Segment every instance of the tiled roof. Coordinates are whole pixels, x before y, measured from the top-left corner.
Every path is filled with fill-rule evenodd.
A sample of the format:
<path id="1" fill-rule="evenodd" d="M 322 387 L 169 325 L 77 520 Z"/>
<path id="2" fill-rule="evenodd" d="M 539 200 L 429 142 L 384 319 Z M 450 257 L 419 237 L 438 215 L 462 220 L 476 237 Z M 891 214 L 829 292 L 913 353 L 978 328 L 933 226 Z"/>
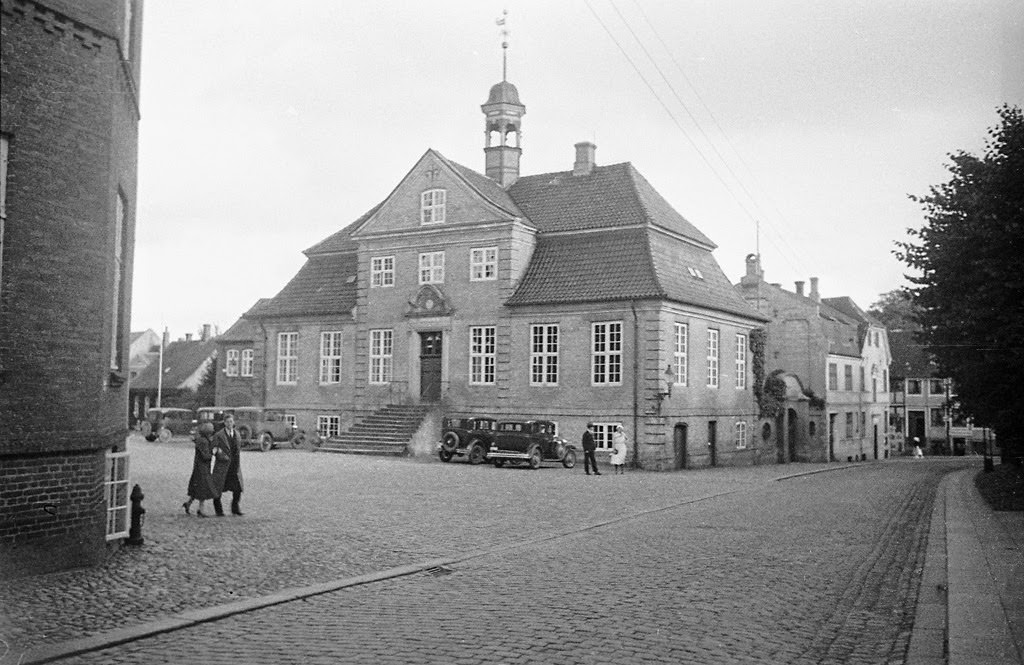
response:
<path id="1" fill-rule="evenodd" d="M 357 256 L 353 252 L 323 254 L 310 253 L 306 263 L 285 287 L 273 298 L 258 303 L 244 316 L 255 318 L 300 315 L 349 314 L 355 305 L 356 291 Z"/>
<path id="2" fill-rule="evenodd" d="M 518 217 L 523 217 L 524 214 L 510 195 L 494 180 L 473 170 L 446 158 L 437 151 L 433 151 L 439 158 L 449 165 L 472 187 L 493 204 Z"/>
<path id="3" fill-rule="evenodd" d="M 888 331 L 888 337 L 892 358 L 890 369 L 892 378 L 931 378 L 937 376 L 937 369 L 933 363 L 932 358 L 923 345 L 916 340 L 916 332 L 908 330 Z"/>
<path id="4" fill-rule="evenodd" d="M 701 232 L 672 208 L 628 162 L 614 165 L 595 167 L 589 175 L 575 176 L 569 171 L 521 177 L 510 187 L 509 194 L 526 216 L 543 232 L 588 230 L 644 224 L 653 224 L 674 232 L 710 248 L 715 245 Z"/>
<path id="5" fill-rule="evenodd" d="M 172 389 L 180 387 L 209 358 L 215 353 L 217 337 L 206 340 L 178 341 L 169 343 L 164 350 L 162 365 L 164 374 L 162 384 L 163 389 Z M 141 370 L 138 375 L 131 380 L 130 385 L 131 389 L 154 390 L 158 389 L 158 382 L 160 362 L 154 361 Z"/>
<path id="6" fill-rule="evenodd" d="M 243 316 L 238 319 L 229 329 L 217 338 L 219 343 L 225 343 L 255 341 L 257 334 L 257 329 L 255 324 L 251 321 Z M 261 303 L 265 303 L 268 299 L 260 299 L 251 309 L 261 306 Z"/>
<path id="7" fill-rule="evenodd" d="M 308 256 L 315 254 L 346 252 L 355 252 L 358 247 L 356 242 L 351 239 L 351 234 L 356 230 L 383 205 L 384 200 L 376 205 L 353 222 L 303 252 Z"/>

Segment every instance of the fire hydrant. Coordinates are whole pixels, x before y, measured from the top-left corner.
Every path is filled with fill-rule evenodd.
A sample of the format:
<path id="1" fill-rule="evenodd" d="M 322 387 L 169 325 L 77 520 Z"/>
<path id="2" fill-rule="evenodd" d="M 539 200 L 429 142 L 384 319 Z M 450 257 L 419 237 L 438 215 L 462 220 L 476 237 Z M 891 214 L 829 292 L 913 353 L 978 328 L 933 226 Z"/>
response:
<path id="1" fill-rule="evenodd" d="M 141 505 L 144 495 L 139 485 L 135 484 L 130 495 L 131 507 L 131 521 L 128 538 L 125 544 L 138 546 L 143 544 L 144 540 L 142 534 L 142 525 L 144 521 L 145 510 Z"/>

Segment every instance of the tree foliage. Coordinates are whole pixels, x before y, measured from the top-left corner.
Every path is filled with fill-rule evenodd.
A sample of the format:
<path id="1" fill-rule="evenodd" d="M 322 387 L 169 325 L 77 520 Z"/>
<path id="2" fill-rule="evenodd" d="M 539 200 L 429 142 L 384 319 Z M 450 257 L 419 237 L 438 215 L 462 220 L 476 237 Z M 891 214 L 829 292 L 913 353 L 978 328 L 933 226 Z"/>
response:
<path id="1" fill-rule="evenodd" d="M 890 331 L 920 331 L 920 324 L 918 320 L 918 307 L 912 294 L 906 289 L 896 289 L 880 295 L 878 300 L 870 307 L 867 313 L 880 322 Z"/>
<path id="2" fill-rule="evenodd" d="M 929 195 L 911 198 L 922 205 L 926 223 L 919 229 L 908 229 L 909 241 L 897 243 L 896 255 L 913 270 L 909 292 L 919 310 L 918 319 L 922 327 L 919 338 L 937 361 L 940 373 L 953 378 L 962 407 L 981 424 L 994 426 L 1002 443 L 1020 446 L 1024 401 L 1024 279 L 1021 258 L 1024 254 L 1024 118 L 1019 107 L 1004 106 L 998 110 L 1002 124 L 990 129 L 983 158 L 961 151 L 950 155 L 950 181 L 930 188 Z"/>

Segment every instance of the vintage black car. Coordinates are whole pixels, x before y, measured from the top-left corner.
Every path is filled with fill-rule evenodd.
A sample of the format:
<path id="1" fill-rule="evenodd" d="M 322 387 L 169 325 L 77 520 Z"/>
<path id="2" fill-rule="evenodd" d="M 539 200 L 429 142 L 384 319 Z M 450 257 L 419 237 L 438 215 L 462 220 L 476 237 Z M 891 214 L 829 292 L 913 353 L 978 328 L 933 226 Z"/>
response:
<path id="1" fill-rule="evenodd" d="M 486 461 L 489 448 L 490 450 L 496 424 L 496 419 L 484 416 L 472 417 L 445 417 L 442 421 L 442 437 L 438 445 L 438 455 L 443 462 L 448 462 L 455 456 L 461 456 L 468 455 L 469 464 L 479 464 Z"/>
<path id="2" fill-rule="evenodd" d="M 152 442 L 159 438 L 160 442 L 166 442 L 176 435 L 188 435 L 193 425 L 194 412 L 190 409 L 178 408 L 152 408 L 147 411 L 146 419 L 141 422 L 140 429 L 146 440 Z"/>
<path id="3" fill-rule="evenodd" d="M 532 470 L 538 468 L 543 461 L 559 461 L 566 468 L 575 467 L 577 456 L 575 447 L 556 435 L 556 427 L 553 422 L 542 420 L 531 420 L 527 421 L 503 421 L 498 423 L 496 432 L 487 457 L 497 467 L 503 466 L 506 461 L 517 464 L 525 461 Z"/>

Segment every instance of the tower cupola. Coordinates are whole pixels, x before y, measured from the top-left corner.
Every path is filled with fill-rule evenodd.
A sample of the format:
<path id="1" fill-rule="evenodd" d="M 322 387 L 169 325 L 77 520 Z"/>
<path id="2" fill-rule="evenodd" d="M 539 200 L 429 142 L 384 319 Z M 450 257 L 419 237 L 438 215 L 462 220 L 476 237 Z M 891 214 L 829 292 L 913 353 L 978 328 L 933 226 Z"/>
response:
<path id="1" fill-rule="evenodd" d="M 498 25 L 502 26 L 503 72 L 503 80 L 491 87 L 487 101 L 481 107 L 485 117 L 485 174 L 496 181 L 503 187 L 509 187 L 518 179 L 521 153 L 521 121 L 526 109 L 520 101 L 518 91 L 515 86 L 507 81 L 507 64 L 508 32 L 506 25 L 507 16 L 503 15 L 498 21 Z"/>

